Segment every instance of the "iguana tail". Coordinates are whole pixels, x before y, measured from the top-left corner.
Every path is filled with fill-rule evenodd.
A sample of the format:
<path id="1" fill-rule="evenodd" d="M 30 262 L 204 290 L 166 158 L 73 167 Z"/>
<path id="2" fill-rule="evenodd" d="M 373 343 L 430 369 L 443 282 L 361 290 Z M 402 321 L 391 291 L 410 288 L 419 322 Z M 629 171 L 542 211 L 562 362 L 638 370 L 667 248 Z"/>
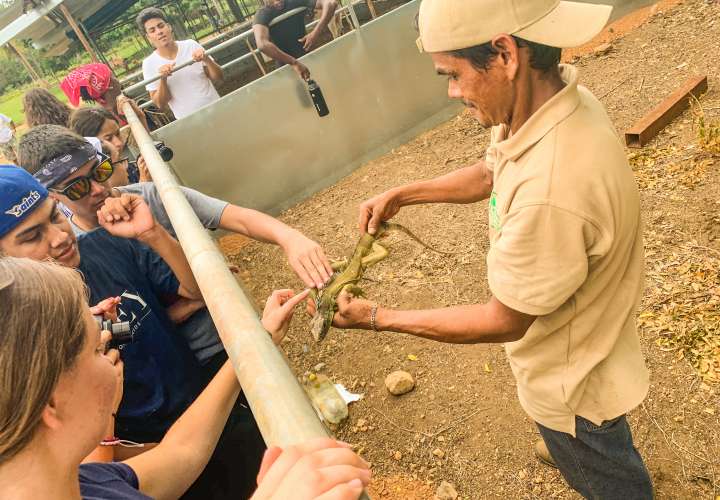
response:
<path id="1" fill-rule="evenodd" d="M 397 223 L 383 222 L 382 224 L 384 227 L 384 231 L 392 231 L 394 230 L 401 231 L 421 245 L 426 248 L 437 253 L 447 255 L 456 255 L 461 252 L 453 252 L 443 251 L 431 246 L 423 241 L 413 233 L 409 229 L 402 225 Z"/>

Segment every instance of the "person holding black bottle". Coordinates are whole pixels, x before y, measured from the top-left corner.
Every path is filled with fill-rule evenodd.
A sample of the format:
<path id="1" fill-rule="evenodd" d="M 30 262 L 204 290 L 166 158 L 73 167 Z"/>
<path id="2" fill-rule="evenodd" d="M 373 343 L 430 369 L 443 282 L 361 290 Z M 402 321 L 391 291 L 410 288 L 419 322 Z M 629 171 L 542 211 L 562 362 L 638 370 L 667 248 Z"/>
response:
<path id="1" fill-rule="evenodd" d="M 337 7 L 337 0 L 265 0 L 265 5 L 256 12 L 253 22 L 253 30 L 258 49 L 264 54 L 277 62 L 279 66 L 287 64 L 293 67 L 299 76 L 305 80 L 310 80 L 310 70 L 302 63 L 298 59 L 311 50 L 317 45 L 319 37 L 327 27 Z M 272 26 L 271 22 L 278 16 L 298 7 L 306 7 L 306 13 L 299 13 Z M 311 17 L 317 9 L 321 11 L 319 22 L 311 32 L 306 34 L 305 29 L 306 16 Z"/>

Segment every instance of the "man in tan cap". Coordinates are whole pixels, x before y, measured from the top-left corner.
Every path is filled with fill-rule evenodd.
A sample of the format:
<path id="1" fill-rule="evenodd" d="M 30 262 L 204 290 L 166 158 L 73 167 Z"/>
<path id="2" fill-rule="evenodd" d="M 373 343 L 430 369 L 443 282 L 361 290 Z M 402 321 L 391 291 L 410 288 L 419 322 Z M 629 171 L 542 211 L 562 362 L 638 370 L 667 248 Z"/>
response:
<path id="1" fill-rule="evenodd" d="M 471 203 L 489 198 L 490 249 L 487 258 L 487 275 L 492 296 L 487 303 L 426 310 L 393 310 L 342 294 L 334 323 L 339 327 L 403 332 L 444 342 L 461 343 L 504 342 L 523 409 L 536 421 L 544 442 L 535 446 L 539 456 L 556 465 L 571 486 L 587 498 L 652 498 L 651 480 L 632 439 L 625 414 L 640 404 L 648 391 L 648 376 L 635 327 L 636 309 L 643 290 L 644 272 L 642 229 L 638 190 L 621 142 L 601 103 L 585 88 L 578 85 L 578 70 L 560 63 L 561 48 L 580 45 L 592 39 L 607 23 L 612 7 L 554 0 L 423 0 L 419 13 L 420 47 L 430 55 L 439 74 L 448 76 L 448 96 L 462 100 L 482 125 L 493 128 L 485 160 L 428 181 L 396 187 L 361 204 L 359 230 L 374 233 L 380 222 L 392 218 L 402 206 L 424 203 Z"/>

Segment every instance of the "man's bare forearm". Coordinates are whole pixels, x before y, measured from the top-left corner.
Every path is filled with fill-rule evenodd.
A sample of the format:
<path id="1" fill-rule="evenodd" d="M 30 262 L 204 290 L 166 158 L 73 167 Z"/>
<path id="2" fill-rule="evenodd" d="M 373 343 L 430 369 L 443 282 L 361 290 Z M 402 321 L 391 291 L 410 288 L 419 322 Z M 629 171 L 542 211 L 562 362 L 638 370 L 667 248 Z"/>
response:
<path id="1" fill-rule="evenodd" d="M 281 50 L 271 41 L 267 41 L 259 47 L 259 50 L 272 59 L 284 64 L 293 65 L 298 61 L 295 58 Z"/>
<path id="2" fill-rule="evenodd" d="M 330 21 L 335 13 L 337 6 L 337 2 L 334 0 L 325 0 L 322 4 L 322 9 L 320 18 L 317 25 L 315 29 L 318 33 L 322 33 L 327 27 Z"/>
<path id="3" fill-rule="evenodd" d="M 207 67 L 208 76 L 213 83 L 213 84 L 218 85 L 222 82 L 224 78 L 224 74 L 221 66 L 217 64 L 212 57 L 208 56 L 204 62 L 206 69 Z"/>
<path id="4" fill-rule="evenodd" d="M 152 99 L 156 106 L 161 109 L 166 109 L 169 101 L 171 98 L 171 94 L 166 79 L 161 79 L 159 86 L 157 90 L 152 97 Z"/>
<path id="5" fill-rule="evenodd" d="M 428 310 L 397 310 L 378 308 L 376 318 L 376 328 L 380 330 L 411 334 L 416 336 L 441 342 L 462 344 L 511 342 L 521 339 L 534 320 L 534 317 L 509 310 L 493 297 L 490 302 L 483 304 L 464 305 Z"/>
<path id="6" fill-rule="evenodd" d="M 483 160 L 478 163 L 430 180 L 417 182 L 395 188 L 396 196 L 402 206 L 430 203 L 444 203 L 465 204 L 477 202 L 489 198 L 493 187 L 493 180 L 492 173 L 487 167 Z"/>

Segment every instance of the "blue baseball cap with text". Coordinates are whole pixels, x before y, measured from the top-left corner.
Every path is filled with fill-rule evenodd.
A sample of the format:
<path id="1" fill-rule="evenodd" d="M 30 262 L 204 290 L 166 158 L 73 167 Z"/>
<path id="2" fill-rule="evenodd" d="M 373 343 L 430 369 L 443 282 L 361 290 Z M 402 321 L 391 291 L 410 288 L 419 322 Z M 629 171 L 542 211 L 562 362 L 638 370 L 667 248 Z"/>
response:
<path id="1" fill-rule="evenodd" d="M 31 214 L 49 195 L 48 191 L 31 175 L 22 168 L 12 165 L 0 165 L 0 238 L 9 233 Z"/>

